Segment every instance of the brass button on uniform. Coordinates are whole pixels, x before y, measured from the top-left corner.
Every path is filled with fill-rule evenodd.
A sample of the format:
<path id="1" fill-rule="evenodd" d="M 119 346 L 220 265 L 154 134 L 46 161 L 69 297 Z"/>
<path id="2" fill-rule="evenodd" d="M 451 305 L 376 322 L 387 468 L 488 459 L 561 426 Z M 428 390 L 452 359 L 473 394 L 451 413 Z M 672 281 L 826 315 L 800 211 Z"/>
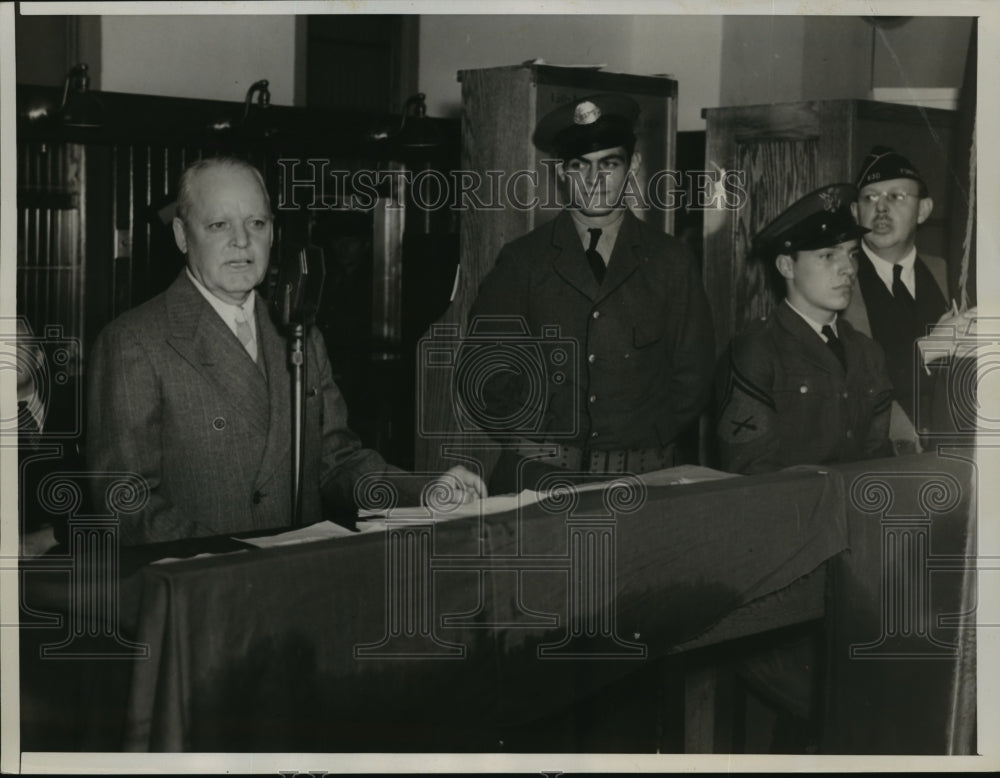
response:
<path id="1" fill-rule="evenodd" d="M 592 314 L 592 318 L 596 320 L 597 319 L 599 319 L 601 314 L 599 310 L 595 310 Z"/>
<path id="2" fill-rule="evenodd" d="M 808 386 L 806 385 L 801 385 L 799 389 L 800 393 L 804 394 L 808 393 Z"/>
<path id="3" fill-rule="evenodd" d="M 227 426 L 226 420 L 222 417 L 217 417 L 213 420 L 212 425 L 215 430 L 222 430 Z"/>
<path id="4" fill-rule="evenodd" d="M 590 403 L 595 403 L 597 400 L 597 396 L 595 395 L 590 395 L 589 400 Z"/>
<path id="5" fill-rule="evenodd" d="M 852 430 L 847 430 L 845 434 L 848 439 L 852 439 L 853 438 L 853 434 Z"/>
<path id="6" fill-rule="evenodd" d="M 588 355 L 587 359 L 590 364 L 594 364 L 595 363 L 597 358 L 596 356 L 597 355 L 592 353 Z"/>

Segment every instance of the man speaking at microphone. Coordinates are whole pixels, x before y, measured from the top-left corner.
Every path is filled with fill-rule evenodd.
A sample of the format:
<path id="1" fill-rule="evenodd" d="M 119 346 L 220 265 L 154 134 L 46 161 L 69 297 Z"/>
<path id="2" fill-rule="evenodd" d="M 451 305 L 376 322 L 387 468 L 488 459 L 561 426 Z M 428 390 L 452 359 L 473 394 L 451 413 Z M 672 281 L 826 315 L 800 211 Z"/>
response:
<path id="1" fill-rule="evenodd" d="M 265 277 L 274 233 L 269 197 L 259 170 L 236 158 L 209 158 L 190 165 L 181 175 L 173 231 L 177 245 L 186 258 L 186 267 L 166 291 L 115 320 L 99 335 L 91 356 L 88 407 L 88 458 L 91 471 L 136 473 L 148 487 L 148 500 L 142 510 L 121 516 L 120 542 L 130 545 L 275 528 L 291 524 L 292 479 L 291 384 L 286 342 L 277 331 L 256 288 Z M 312 328 L 304 348 L 306 354 L 302 512 L 304 524 L 323 519 L 323 508 L 353 505 L 354 484 L 363 475 L 384 474 L 390 482 L 396 477 L 403 501 L 416 502 L 434 478 L 418 479 L 387 463 L 376 451 L 364 448 L 347 426 L 347 408 L 334 381 L 321 334 Z M 480 477 L 458 466 L 437 479 L 456 503 L 486 495 Z M 95 479 L 97 508 L 105 501 L 101 479 Z"/>

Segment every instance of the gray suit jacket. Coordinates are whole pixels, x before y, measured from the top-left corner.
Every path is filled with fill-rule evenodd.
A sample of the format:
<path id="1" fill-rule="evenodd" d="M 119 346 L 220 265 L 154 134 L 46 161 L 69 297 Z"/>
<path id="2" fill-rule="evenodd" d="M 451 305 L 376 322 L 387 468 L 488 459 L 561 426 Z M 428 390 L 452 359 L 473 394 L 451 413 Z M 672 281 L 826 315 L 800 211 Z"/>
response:
<path id="1" fill-rule="evenodd" d="M 897 401 L 893 401 L 891 412 L 890 430 L 889 435 L 896 453 L 902 455 L 918 452 L 922 450 L 918 434 L 911 421 Z M 850 323 L 859 332 L 871 338 L 871 327 L 867 309 L 857 276 L 855 274 L 850 305 L 840 314 L 840 318 Z M 917 261 L 923 261 L 930 271 L 943 295 L 948 299 L 947 264 L 943 258 L 918 253 Z"/>
<path id="2" fill-rule="evenodd" d="M 851 323 L 855 330 L 871 338 L 871 328 L 866 305 L 860 287 L 856 274 L 853 284 L 851 301 L 847 308 L 840 314 L 841 318 Z M 945 298 L 948 299 L 947 264 L 944 259 L 932 255 L 918 254 L 917 261 L 922 261 L 930 271 Z"/>
<path id="3" fill-rule="evenodd" d="M 102 331 L 91 354 L 88 406 L 88 465 L 93 472 L 135 472 L 148 487 L 148 501 L 140 511 L 121 515 L 121 541 L 127 545 L 286 526 L 291 520 L 291 377 L 287 365 L 287 345 L 272 323 L 262 297 L 255 302 L 259 361 L 255 365 L 239 341 L 183 272 L 164 293 L 119 317 Z M 314 328 L 308 337 L 307 354 L 303 515 L 306 524 L 321 519 L 323 504 L 351 505 L 355 479 L 366 473 L 400 474 L 374 451 L 364 448 L 347 426 L 347 408 L 334 382 L 322 337 Z M 106 481 L 96 477 L 94 498 L 98 508 L 105 502 Z"/>

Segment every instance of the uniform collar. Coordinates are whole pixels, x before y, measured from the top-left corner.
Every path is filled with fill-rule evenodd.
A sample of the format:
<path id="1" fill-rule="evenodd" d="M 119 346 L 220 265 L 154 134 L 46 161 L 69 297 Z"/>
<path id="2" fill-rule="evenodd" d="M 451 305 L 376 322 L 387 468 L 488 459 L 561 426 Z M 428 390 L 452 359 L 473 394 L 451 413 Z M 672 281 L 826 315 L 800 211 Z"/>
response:
<path id="1" fill-rule="evenodd" d="M 837 329 L 837 318 L 835 314 L 833 320 L 826 323 L 819 322 L 813 318 L 807 315 L 798 309 L 785 297 L 784 303 L 796 314 L 825 341 L 825 337 L 822 333 L 822 328 L 829 325 L 833 330 L 835 335 L 839 337 L 839 333 Z"/>

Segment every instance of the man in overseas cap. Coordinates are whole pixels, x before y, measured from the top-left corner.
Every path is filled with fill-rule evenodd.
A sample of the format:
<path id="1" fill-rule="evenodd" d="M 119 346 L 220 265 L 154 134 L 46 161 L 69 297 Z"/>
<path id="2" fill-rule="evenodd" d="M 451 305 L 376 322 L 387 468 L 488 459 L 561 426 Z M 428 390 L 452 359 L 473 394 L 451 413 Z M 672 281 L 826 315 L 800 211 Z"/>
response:
<path id="1" fill-rule="evenodd" d="M 753 242 L 754 257 L 769 264 L 784 287 L 785 298 L 769 318 L 757 322 L 732 342 L 730 362 L 723 378 L 717 434 L 723 469 L 743 473 L 758 473 L 794 465 L 844 462 L 891 454 L 887 438 L 892 391 L 881 348 L 836 315 L 850 303 L 856 268 L 858 239 L 868 231 L 855 223 L 848 208 L 856 196 L 851 184 L 838 184 L 818 189 L 794 203 L 757 235 Z"/>
<path id="2" fill-rule="evenodd" d="M 917 402 L 928 403 L 932 395 L 931 378 L 925 374 L 915 382 L 915 376 L 925 373 L 914 361 L 914 341 L 925 334 L 927 327 L 950 313 L 946 302 L 947 270 L 944 259 L 916 253 L 915 240 L 918 226 L 927 220 L 934 208 L 924 180 L 911 162 L 901 154 L 885 146 L 874 146 L 863 162 L 857 178 L 858 197 L 850 208 L 859 224 L 869 230 L 863 239 L 855 292 L 851 304 L 842 316 L 859 331 L 869 335 L 883 348 L 897 403 L 893 410 L 891 437 L 900 452 L 915 449 L 918 444 L 914 424 L 919 417 L 925 423 L 929 417 L 930 407 L 924 404 L 918 417 Z"/>
<path id="3" fill-rule="evenodd" d="M 555 158 L 555 174 L 569 204 L 549 221 L 503 247 L 493 270 L 484 280 L 470 314 L 470 332 L 478 332 L 476 323 L 499 317 L 519 322 L 532 339 L 554 332 L 574 343 L 578 362 L 565 371 L 566 380 L 548 381 L 544 387 L 531 387 L 526 377 L 507 370 L 488 375 L 477 389 L 491 419 L 519 418 L 517 408 L 535 402 L 541 412 L 535 428 L 518 430 L 495 423 L 488 431 L 509 443 L 493 473 L 492 491 L 509 491 L 531 486 L 536 478 L 554 467 L 584 473 L 644 472 L 673 466 L 677 436 L 695 420 L 708 399 L 713 365 L 713 328 L 695 257 L 684 244 L 641 221 L 627 207 L 625 194 L 641 162 L 636 146 L 635 124 L 641 110 L 634 100 L 622 94 L 594 94 L 562 104 L 541 118 L 532 137 L 535 145 Z M 544 443 L 557 453 L 527 466 L 520 480 L 517 467 Z"/>

